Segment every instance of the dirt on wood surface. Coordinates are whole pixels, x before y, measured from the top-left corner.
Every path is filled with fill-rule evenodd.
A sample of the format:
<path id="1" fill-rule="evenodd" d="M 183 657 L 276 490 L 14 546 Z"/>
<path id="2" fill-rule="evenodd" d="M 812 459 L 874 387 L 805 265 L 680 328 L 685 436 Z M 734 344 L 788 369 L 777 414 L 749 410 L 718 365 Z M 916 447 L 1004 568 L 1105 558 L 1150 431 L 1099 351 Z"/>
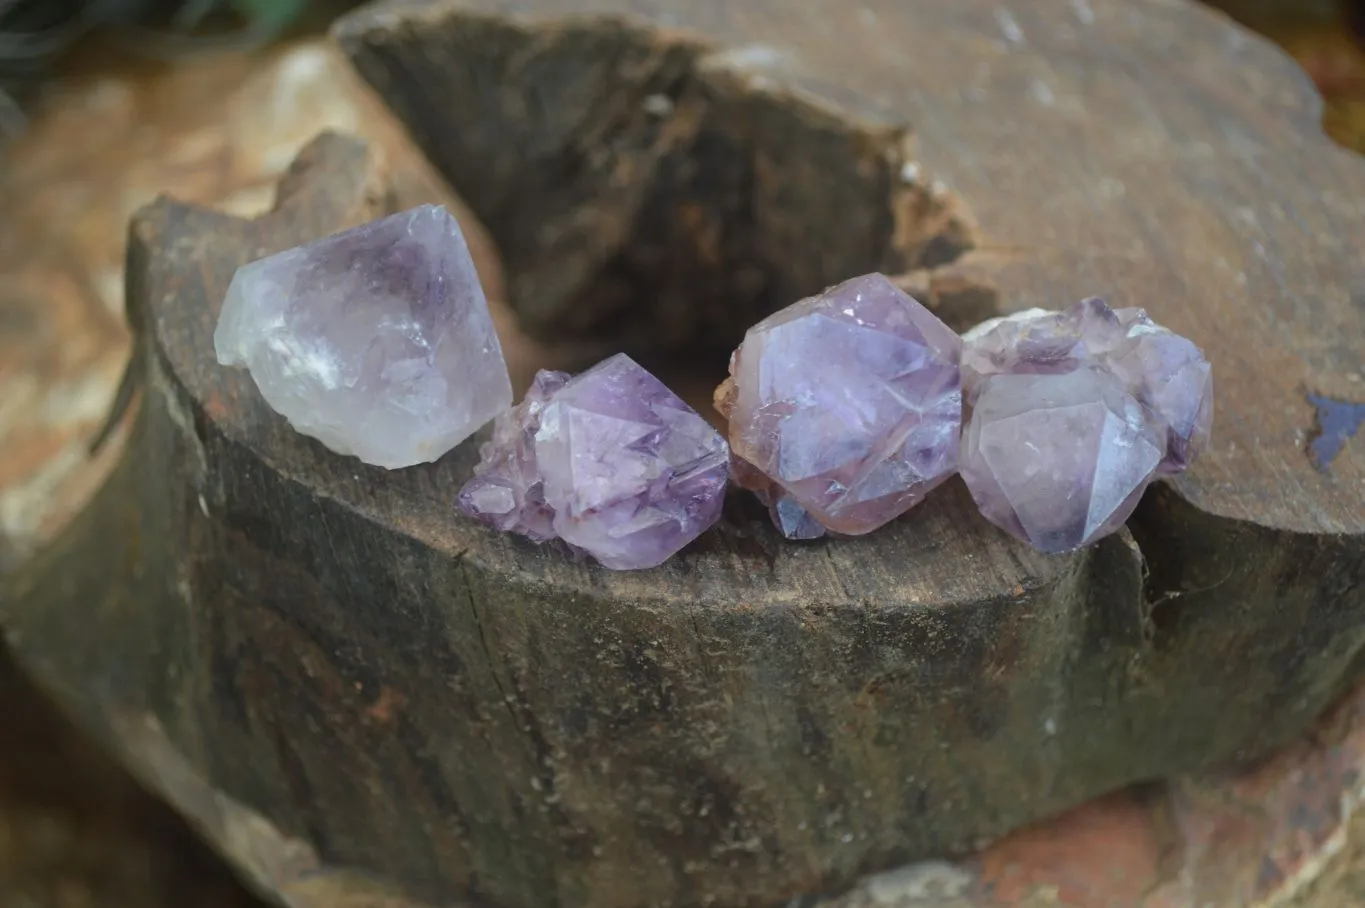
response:
<path id="1" fill-rule="evenodd" d="M 129 68 L 133 78 L 107 72 L 85 72 L 36 123 L 32 142 L 57 134 L 64 148 L 103 147 L 78 182 L 70 174 L 85 165 L 53 155 L 45 166 L 21 172 L 34 177 L 17 186 L 0 173 L 0 273 L 19 276 L 30 305 L 0 304 L 0 570 L 52 533 L 96 487 L 117 449 L 88 461 L 83 446 L 99 424 L 128 348 L 121 320 L 122 222 L 159 189 L 247 214 L 268 206 L 272 183 L 298 146 L 323 126 L 356 129 L 364 119 L 326 87 L 335 62 L 320 45 L 310 44 L 255 59 L 221 60 L 175 72 Z M 260 905 L 186 834 L 186 829 L 55 720 L 46 702 L 0 662 L 0 908 L 109 906 L 231 908 Z M 1365 56 L 1342 30 L 1328 24 L 1276 26 L 1273 35 L 1301 61 L 1327 95 L 1326 126 L 1344 144 L 1365 151 Z M 1344 908 L 1365 904 L 1365 816 L 1357 814 L 1341 854 L 1291 903 L 1298 908 Z M 244 137 L 274 128 L 276 147 L 243 149 Z M 111 134 L 109 125 L 138 115 L 163 119 Z M 23 232 L 14 229 L 16 207 L 28 212 Z M 383 904 L 380 896 L 354 907 Z"/>

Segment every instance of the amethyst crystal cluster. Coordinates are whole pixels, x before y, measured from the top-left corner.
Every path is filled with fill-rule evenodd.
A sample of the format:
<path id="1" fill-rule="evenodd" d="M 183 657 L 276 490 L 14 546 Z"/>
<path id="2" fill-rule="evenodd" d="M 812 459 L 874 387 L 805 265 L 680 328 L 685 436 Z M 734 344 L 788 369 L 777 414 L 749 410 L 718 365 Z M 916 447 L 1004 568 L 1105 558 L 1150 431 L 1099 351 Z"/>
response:
<path id="1" fill-rule="evenodd" d="M 1141 308 L 1114 309 L 1092 297 L 1062 312 L 1033 310 L 984 323 L 965 336 L 962 372 L 969 416 L 962 444 L 960 472 L 986 518 L 1044 551 L 1057 552 L 1082 546 L 1118 529 L 1131 514 L 1152 478 L 1181 472 L 1208 446 L 1212 416 L 1212 372 L 1201 351 L 1190 341 L 1154 323 Z"/>
<path id="2" fill-rule="evenodd" d="M 758 494 L 787 538 L 866 534 L 898 517 L 958 471 L 987 519 L 1046 552 L 1083 546 L 1121 526 L 1153 478 L 1183 471 L 1208 444 L 1212 409 L 1211 369 L 1198 348 L 1133 308 L 1115 310 L 1093 298 L 1060 313 L 1034 310 L 987 322 L 961 338 L 881 274 L 860 276 L 790 306 L 752 327 L 731 359 L 731 376 L 716 391 L 716 405 L 729 424 L 729 442 L 652 375 L 625 355 L 613 356 L 579 375 L 542 371 L 516 408 L 499 342 L 467 247 L 456 221 L 440 206 L 424 206 L 244 265 L 231 282 L 213 341 L 221 363 L 247 368 L 265 400 L 296 428 L 334 450 L 389 469 L 435 460 L 496 417 L 495 428 L 457 502 L 460 511 L 490 526 L 541 542 L 554 538 L 616 570 L 658 566 L 719 520 L 728 479 Z"/>
<path id="3" fill-rule="evenodd" d="M 866 533 L 907 511 L 954 472 L 959 472 L 986 518 L 1045 552 L 1077 548 L 1121 527 L 1154 477 L 1181 472 L 1207 446 L 1212 412 L 1211 368 L 1197 346 L 1155 323 L 1141 309 L 1113 309 L 1099 299 L 1088 299 L 1061 313 L 1034 310 L 984 323 L 961 339 L 880 274 L 851 280 L 789 307 L 751 328 L 731 362 L 731 376 L 717 391 L 717 406 L 729 420 L 735 480 L 766 502 L 779 529 L 790 538 Z"/>
<path id="4" fill-rule="evenodd" d="M 810 538 L 829 531 L 850 535 L 866 534 L 905 512 L 956 471 L 962 407 L 959 365 L 962 341 L 950 328 L 879 273 L 853 279 L 782 310 L 751 328 L 731 360 L 731 377 L 717 390 L 716 405 L 729 421 L 735 480 L 767 502 L 776 525 L 790 538 Z"/>
<path id="5" fill-rule="evenodd" d="M 540 371 L 522 404 L 497 419 L 491 439 L 481 447 L 481 461 L 458 497 L 461 511 L 497 529 L 519 533 L 537 541 L 558 537 L 574 549 L 588 553 L 610 569 L 634 569 L 658 566 L 716 522 L 720 515 L 728 476 L 727 449 L 722 435 L 652 375 L 621 353 L 574 377 L 562 372 Z"/>

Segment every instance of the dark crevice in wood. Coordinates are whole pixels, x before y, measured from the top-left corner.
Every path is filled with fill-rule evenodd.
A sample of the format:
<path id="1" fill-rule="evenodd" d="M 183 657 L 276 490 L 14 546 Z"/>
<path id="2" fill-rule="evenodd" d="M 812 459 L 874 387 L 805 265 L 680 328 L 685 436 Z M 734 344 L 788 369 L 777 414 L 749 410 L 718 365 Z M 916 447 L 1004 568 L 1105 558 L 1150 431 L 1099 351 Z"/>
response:
<path id="1" fill-rule="evenodd" d="M 1152 665 L 1159 669 L 1172 689 L 1191 689 L 1220 677 L 1236 677 L 1253 665 L 1267 674 L 1256 697 L 1265 721 L 1236 751 L 1237 761 L 1251 760 L 1290 740 L 1302 726 L 1301 717 L 1321 713 L 1346 685 L 1359 678 L 1359 657 L 1365 634 L 1358 621 L 1359 593 L 1365 581 L 1365 558 L 1349 537 L 1316 536 L 1219 518 L 1192 507 L 1169 483 L 1159 483 L 1150 489 L 1128 525 L 1143 554 L 1146 571 L 1143 596 L 1152 638 Z M 1184 719 L 1189 735 L 1199 737 L 1207 733 L 1191 717 Z M 1232 709 L 1258 680 L 1249 676 L 1245 693 L 1232 689 Z M 1171 714 L 1178 723 L 1181 709 L 1172 703 Z"/>
<path id="2" fill-rule="evenodd" d="M 1185 591 L 1181 586 L 1183 576 L 1179 559 L 1173 555 L 1169 538 L 1170 528 L 1164 524 L 1157 509 L 1142 502 L 1139 510 L 1128 522 L 1129 529 L 1142 556 L 1143 571 L 1142 602 L 1145 635 L 1153 648 L 1161 648 L 1178 633 Z"/>
<path id="3" fill-rule="evenodd" d="M 459 10 L 439 25 L 449 38 L 439 57 L 411 51 L 424 38 L 406 29 L 351 28 L 343 19 L 337 33 L 361 71 L 388 98 L 435 163 L 490 229 L 509 269 L 511 301 L 525 330 L 539 338 L 609 340 L 645 360 L 672 352 L 703 358 L 729 354 L 749 324 L 792 301 L 852 275 L 878 270 L 894 273 L 946 264 L 972 247 L 972 232 L 959 201 L 912 158 L 907 131 L 898 124 L 858 120 L 788 90 L 786 62 L 770 47 L 730 52 L 605 16 L 529 22 Z M 815 224 L 795 213 L 813 208 L 838 214 Z M 436 107 L 461 110 L 459 118 L 433 118 L 426 113 Z"/>

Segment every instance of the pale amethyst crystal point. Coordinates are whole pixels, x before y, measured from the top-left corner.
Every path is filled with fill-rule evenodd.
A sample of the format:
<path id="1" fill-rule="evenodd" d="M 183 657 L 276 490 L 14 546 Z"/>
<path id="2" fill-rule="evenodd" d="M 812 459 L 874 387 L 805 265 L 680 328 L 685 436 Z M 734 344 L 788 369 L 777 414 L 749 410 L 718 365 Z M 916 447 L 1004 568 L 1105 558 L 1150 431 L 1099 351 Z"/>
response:
<path id="1" fill-rule="evenodd" d="M 246 366 L 267 403 L 302 433 L 314 437 L 333 450 L 390 469 L 438 459 L 510 405 L 511 389 L 505 361 L 467 245 L 455 219 L 443 208 L 428 204 L 241 266 L 230 283 L 214 336 L 217 359 L 226 366 Z"/>
<path id="2" fill-rule="evenodd" d="M 1119 377 L 1092 365 L 1068 372 L 1045 374 L 998 374 L 981 381 L 963 439 L 961 473 L 981 511 L 991 521 L 1045 552 L 1061 552 L 1080 547 L 1117 530 L 1131 514 L 1163 455 L 1166 440 L 1143 406 L 1128 393 Z"/>
<path id="3" fill-rule="evenodd" d="M 525 401 L 497 421 L 492 439 L 481 448 L 481 462 L 459 496 L 458 505 L 464 513 L 498 529 L 514 531 L 540 542 L 555 535 L 575 549 L 588 553 L 608 568 L 621 570 L 656 567 L 715 523 L 721 513 L 728 476 L 728 450 L 720 434 L 651 374 L 622 353 L 570 379 L 563 373 L 540 372 Z"/>
<path id="4" fill-rule="evenodd" d="M 731 378 L 717 390 L 717 405 L 729 421 L 730 442 L 734 455 L 755 469 L 735 471 L 736 482 L 754 490 L 770 505 L 779 528 L 791 538 L 814 536 L 813 522 L 842 535 L 869 533 L 908 510 L 956 470 L 961 416 L 958 336 L 920 304 L 878 273 L 852 279 L 790 306 L 752 327 L 731 360 Z"/>
<path id="5" fill-rule="evenodd" d="M 982 323 L 965 335 L 962 359 L 963 384 L 968 403 L 972 401 L 974 391 L 981 377 L 996 374 L 1056 374 L 1073 371 L 1088 363 L 1100 363 L 1127 338 L 1129 331 L 1139 331 L 1155 326 L 1142 310 L 1134 308 L 1115 310 L 1098 298 L 1088 298 L 1063 311 L 1032 309 Z"/>

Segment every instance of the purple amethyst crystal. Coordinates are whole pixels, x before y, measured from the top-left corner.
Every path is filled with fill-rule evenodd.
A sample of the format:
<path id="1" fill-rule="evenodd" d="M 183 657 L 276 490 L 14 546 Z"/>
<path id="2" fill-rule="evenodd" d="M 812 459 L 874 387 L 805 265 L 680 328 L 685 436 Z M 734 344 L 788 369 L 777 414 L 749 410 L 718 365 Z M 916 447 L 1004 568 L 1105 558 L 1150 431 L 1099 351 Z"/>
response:
<path id="1" fill-rule="evenodd" d="M 656 567 L 715 523 L 721 513 L 728 476 L 728 451 L 721 435 L 650 373 L 621 353 L 572 378 L 563 373 L 541 371 L 521 404 L 497 418 L 491 439 L 480 448 L 481 460 L 458 497 L 459 510 L 497 529 L 519 533 L 538 542 L 555 536 L 614 570 Z"/>
<path id="2" fill-rule="evenodd" d="M 302 433 L 314 437 L 333 450 L 390 469 L 438 459 L 510 405 L 511 391 L 507 369 L 475 268 L 457 221 L 443 208 L 427 204 L 239 267 L 227 292 L 213 339 L 220 364 L 246 367 L 267 403 Z"/>
<path id="3" fill-rule="evenodd" d="M 537 470 L 535 443 L 545 405 L 571 378 L 567 372 L 540 370 L 521 403 L 500 415 L 495 420 L 491 438 L 480 447 L 480 461 L 473 477 L 462 488 L 458 501 L 462 511 L 501 531 L 518 533 L 540 543 L 556 536 L 553 526 L 554 511 L 545 503 L 543 481 Z"/>
<path id="4" fill-rule="evenodd" d="M 1100 299 L 1087 299 L 1062 312 L 1031 310 L 984 323 L 966 334 L 962 357 L 963 390 L 969 413 L 962 441 L 961 474 L 982 511 L 990 520 L 1045 551 L 1056 552 L 1084 545 L 1118 529 L 1135 508 L 1143 490 L 1154 477 L 1182 472 L 1208 446 L 1212 413 L 1211 367 L 1192 342 L 1154 323 L 1141 308 L 1112 309 Z"/>
<path id="5" fill-rule="evenodd" d="M 786 538 L 804 540 L 820 538 L 826 534 L 826 529 L 803 507 L 784 490 L 746 461 L 731 455 L 731 479 L 739 486 L 753 491 L 756 497 L 768 508 L 773 523 Z"/>
<path id="6" fill-rule="evenodd" d="M 1159 475 L 1172 475 L 1183 471 L 1210 445 L 1213 410 L 1211 367 L 1200 349 L 1187 339 L 1154 325 L 1152 329 L 1135 333 L 1108 358 L 1108 366 L 1155 417 L 1165 431 L 1165 454 L 1157 470 Z"/>
<path id="7" fill-rule="evenodd" d="M 731 360 L 731 377 L 717 391 L 717 406 L 729 421 L 730 444 L 735 457 L 752 469 L 736 469 L 735 479 L 768 503 L 778 527 L 790 538 L 811 538 L 818 526 L 846 536 L 869 533 L 908 510 L 956 470 L 961 416 L 959 366 L 961 340 L 929 311 L 878 273 L 850 280 L 790 306 L 752 327 Z"/>
<path id="8" fill-rule="evenodd" d="M 1132 513 L 1163 455 L 1164 439 L 1146 412 L 1114 374 L 1089 366 L 1065 373 L 999 374 L 982 383 L 962 443 L 962 475 L 983 514 L 991 521 L 1045 552 L 1061 552 L 1079 547 L 1117 530 Z"/>
<path id="9" fill-rule="evenodd" d="M 964 395 L 969 406 L 988 377 L 998 374 L 1060 374 L 1092 364 L 1121 378 L 1127 391 L 1142 403 L 1167 439 L 1159 472 L 1165 476 L 1183 471 L 1209 444 L 1212 416 L 1212 370 L 1199 348 L 1185 338 L 1153 322 L 1141 308 L 1112 309 L 1102 300 L 1090 297 L 1061 312 L 1033 309 L 983 323 L 964 336 L 962 367 Z"/>

